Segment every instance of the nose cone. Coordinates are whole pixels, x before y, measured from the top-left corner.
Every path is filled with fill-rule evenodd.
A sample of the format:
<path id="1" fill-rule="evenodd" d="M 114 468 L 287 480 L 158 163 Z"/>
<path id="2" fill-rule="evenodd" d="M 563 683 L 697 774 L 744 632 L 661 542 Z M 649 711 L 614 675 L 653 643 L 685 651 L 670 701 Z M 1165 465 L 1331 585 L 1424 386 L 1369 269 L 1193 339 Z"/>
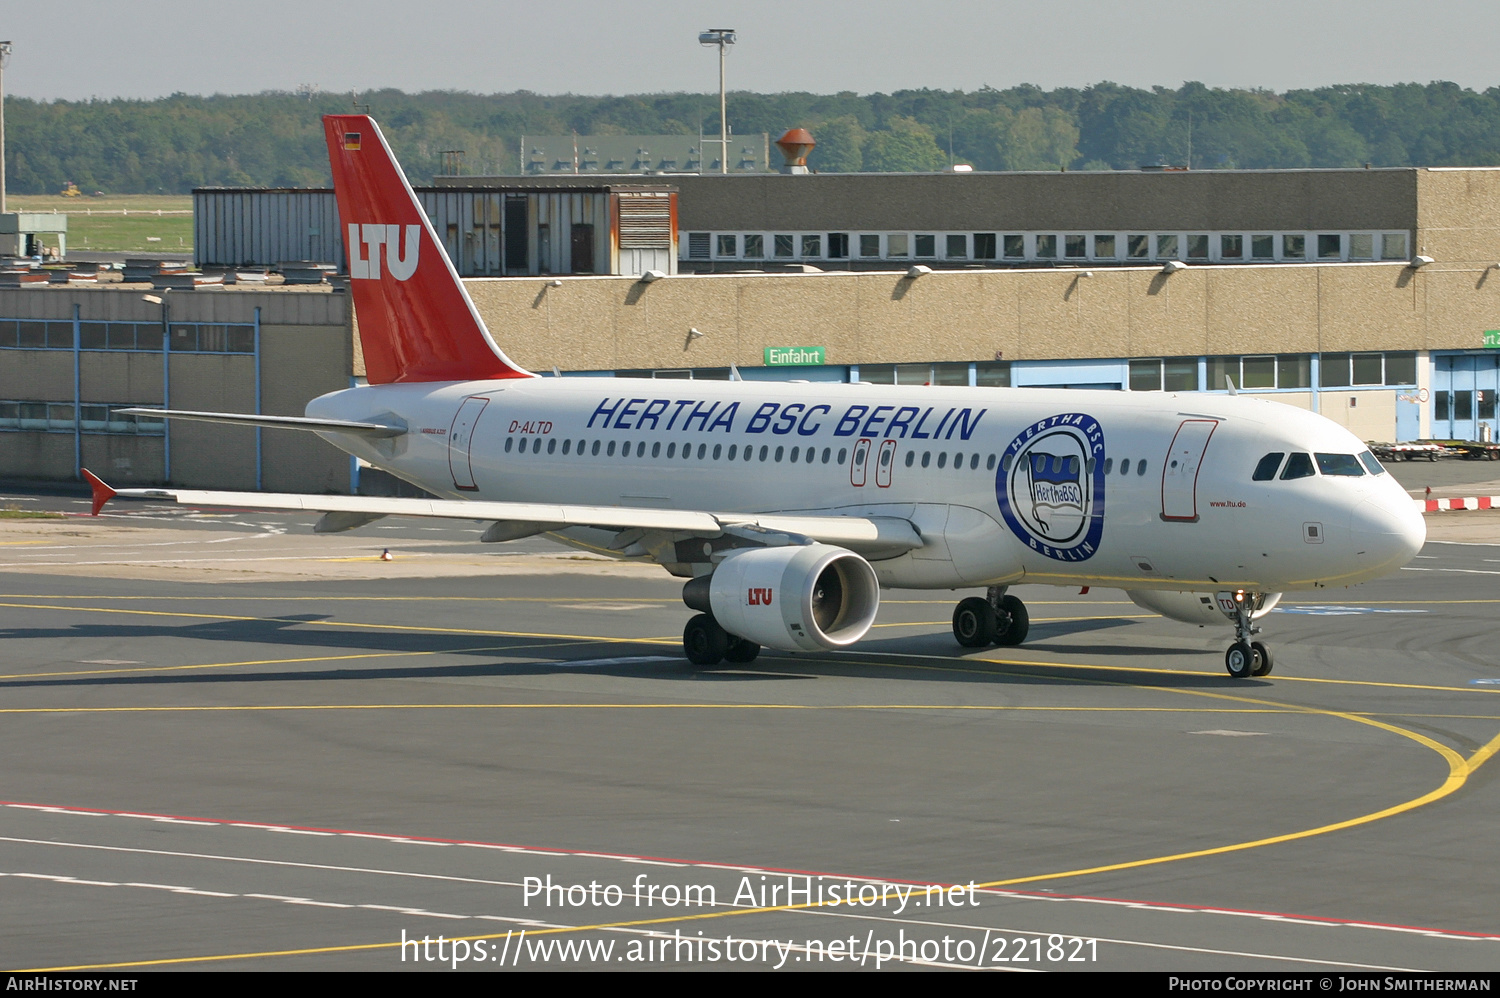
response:
<path id="1" fill-rule="evenodd" d="M 1351 516 L 1351 539 L 1356 551 L 1362 552 L 1370 572 L 1378 574 L 1393 571 L 1408 563 L 1422 548 L 1426 536 L 1425 521 L 1412 500 L 1405 493 L 1366 499 L 1357 506 Z"/>

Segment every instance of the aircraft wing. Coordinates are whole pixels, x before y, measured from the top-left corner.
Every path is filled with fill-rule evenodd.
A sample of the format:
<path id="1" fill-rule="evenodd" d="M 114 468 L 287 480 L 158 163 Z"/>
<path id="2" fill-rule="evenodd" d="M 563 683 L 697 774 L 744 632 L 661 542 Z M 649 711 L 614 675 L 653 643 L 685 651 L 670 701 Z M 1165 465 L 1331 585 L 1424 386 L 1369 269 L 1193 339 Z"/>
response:
<path id="1" fill-rule="evenodd" d="M 327 514 L 319 526 L 324 531 L 347 529 L 389 515 L 488 521 L 515 528 L 508 532 L 491 529 L 485 539 L 500 540 L 571 527 L 589 527 L 631 532 L 634 537 L 646 532 L 685 535 L 710 539 L 730 533 L 740 536 L 784 534 L 839 546 L 872 557 L 891 557 L 923 546 L 923 538 L 910 521 L 895 517 L 871 517 L 734 513 L 652 508 L 536 503 L 190 490 L 186 489 L 113 489 L 85 469 L 83 473 L 94 491 L 94 515 L 113 497 L 177 502 L 186 505 L 317 512 Z"/>

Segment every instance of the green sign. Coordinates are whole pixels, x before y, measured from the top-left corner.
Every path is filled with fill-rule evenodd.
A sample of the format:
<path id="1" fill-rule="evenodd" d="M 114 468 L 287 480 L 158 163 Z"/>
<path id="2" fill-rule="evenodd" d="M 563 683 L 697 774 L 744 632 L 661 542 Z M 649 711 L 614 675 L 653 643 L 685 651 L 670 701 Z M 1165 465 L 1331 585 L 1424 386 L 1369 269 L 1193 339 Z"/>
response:
<path id="1" fill-rule="evenodd" d="M 1483 346 L 1487 348 L 1500 348 L 1500 330 L 1488 330 L 1483 332 Z"/>
<path id="2" fill-rule="evenodd" d="M 764 351 L 765 365 L 770 366 L 808 366 L 823 365 L 825 361 L 825 348 L 821 346 L 812 346 L 808 347 L 767 347 Z"/>

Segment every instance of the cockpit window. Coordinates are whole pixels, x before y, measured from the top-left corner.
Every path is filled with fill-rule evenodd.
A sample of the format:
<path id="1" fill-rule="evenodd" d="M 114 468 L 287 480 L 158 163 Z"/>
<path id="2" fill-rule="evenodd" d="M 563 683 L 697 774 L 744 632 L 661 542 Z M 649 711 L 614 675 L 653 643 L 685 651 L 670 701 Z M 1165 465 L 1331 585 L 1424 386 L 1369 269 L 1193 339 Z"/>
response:
<path id="1" fill-rule="evenodd" d="M 1317 465 L 1324 476 L 1334 476 L 1359 477 L 1365 473 L 1357 457 L 1352 454 L 1338 454 L 1316 453 Z"/>
<path id="2" fill-rule="evenodd" d="M 1280 476 L 1281 480 L 1290 480 L 1313 476 L 1315 472 L 1310 454 L 1295 452 L 1290 455 L 1285 468 Z"/>
<path id="3" fill-rule="evenodd" d="M 1377 476 L 1385 473 L 1385 469 L 1370 451 L 1367 450 L 1359 454 L 1359 459 L 1369 473 L 1373 476 Z"/>
<path id="4" fill-rule="evenodd" d="M 1271 452 L 1262 457 L 1256 467 L 1252 477 L 1253 481 L 1268 481 L 1273 480 L 1284 456 L 1284 452 Z"/>

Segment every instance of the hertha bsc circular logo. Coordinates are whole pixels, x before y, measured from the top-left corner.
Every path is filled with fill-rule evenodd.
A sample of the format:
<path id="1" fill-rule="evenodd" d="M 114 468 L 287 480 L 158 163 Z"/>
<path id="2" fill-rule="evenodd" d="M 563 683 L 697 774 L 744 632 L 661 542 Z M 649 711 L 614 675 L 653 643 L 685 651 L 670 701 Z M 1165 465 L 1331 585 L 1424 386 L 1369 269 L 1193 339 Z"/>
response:
<path id="1" fill-rule="evenodd" d="M 1012 531 L 1032 550 L 1059 561 L 1084 561 L 1097 552 L 1102 534 L 1105 508 L 1104 437 L 1099 421 L 1085 414 L 1072 413 L 1051 416 L 1031 424 L 1006 447 L 996 478 L 997 499 L 1002 516 Z"/>

